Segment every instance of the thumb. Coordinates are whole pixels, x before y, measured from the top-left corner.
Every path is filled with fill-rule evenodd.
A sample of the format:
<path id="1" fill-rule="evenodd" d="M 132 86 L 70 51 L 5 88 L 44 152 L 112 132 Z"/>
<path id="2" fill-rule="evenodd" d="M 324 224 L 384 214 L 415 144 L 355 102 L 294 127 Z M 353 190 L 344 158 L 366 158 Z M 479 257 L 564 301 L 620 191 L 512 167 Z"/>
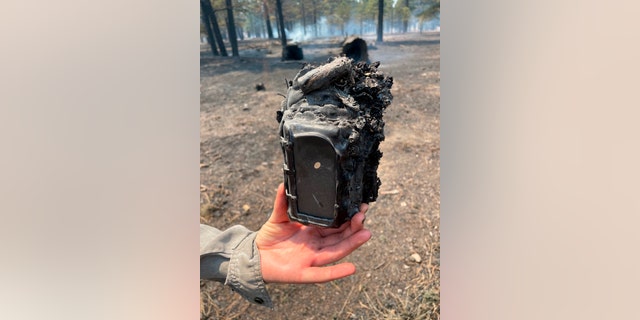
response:
<path id="1" fill-rule="evenodd" d="M 285 188 L 283 183 L 281 183 L 278 188 L 276 196 L 274 203 L 274 207 L 273 212 L 269 220 L 270 222 L 275 223 L 280 223 L 289 222 L 287 211 L 288 206 L 287 199 L 285 193 Z"/>

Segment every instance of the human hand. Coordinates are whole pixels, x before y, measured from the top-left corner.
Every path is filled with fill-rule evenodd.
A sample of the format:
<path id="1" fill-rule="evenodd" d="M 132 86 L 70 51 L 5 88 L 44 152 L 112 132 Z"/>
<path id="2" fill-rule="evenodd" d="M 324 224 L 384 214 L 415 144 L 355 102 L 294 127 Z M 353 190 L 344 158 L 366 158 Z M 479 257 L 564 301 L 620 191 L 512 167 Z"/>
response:
<path id="1" fill-rule="evenodd" d="M 345 257 L 370 239 L 371 235 L 370 230 L 364 229 L 363 224 L 368 205 L 362 204 L 359 212 L 339 228 L 335 229 L 321 228 L 313 226 L 307 226 L 289 220 L 287 213 L 288 204 L 285 196 L 284 185 L 280 183 L 276 196 L 273 213 L 269 219 L 258 232 L 256 239 L 256 243 L 260 253 L 262 275 L 265 282 L 294 283 L 318 283 L 331 281 L 351 275 L 355 273 L 355 266 L 351 263 L 342 263 L 330 266 L 325 265 L 335 262 Z"/>

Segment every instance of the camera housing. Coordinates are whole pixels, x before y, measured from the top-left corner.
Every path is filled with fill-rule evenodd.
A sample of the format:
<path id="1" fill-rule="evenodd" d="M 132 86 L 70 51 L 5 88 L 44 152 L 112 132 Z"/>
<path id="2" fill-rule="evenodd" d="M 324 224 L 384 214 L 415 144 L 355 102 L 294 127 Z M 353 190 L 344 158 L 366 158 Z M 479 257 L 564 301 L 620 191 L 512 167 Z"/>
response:
<path id="1" fill-rule="evenodd" d="M 288 214 L 290 219 L 305 224 L 337 228 L 358 212 L 361 203 L 368 203 L 376 200 L 381 182 L 377 175 L 377 169 L 382 153 L 378 150 L 380 141 L 384 140 L 382 112 L 391 101 L 390 88 L 393 80 L 377 72 L 377 64 L 355 63 L 350 59 L 341 57 L 319 67 L 305 66 L 288 85 L 287 95 L 278 114 L 280 141 L 284 158 L 283 172 L 288 202 Z"/>

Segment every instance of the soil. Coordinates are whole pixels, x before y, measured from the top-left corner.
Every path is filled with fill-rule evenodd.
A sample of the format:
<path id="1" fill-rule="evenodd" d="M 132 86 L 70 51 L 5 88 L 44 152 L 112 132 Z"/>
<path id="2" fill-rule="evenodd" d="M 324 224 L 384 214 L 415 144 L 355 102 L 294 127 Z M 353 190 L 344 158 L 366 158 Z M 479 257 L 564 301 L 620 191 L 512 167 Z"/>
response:
<path id="1" fill-rule="evenodd" d="M 356 275 L 325 284 L 301 285 L 268 284 L 267 288 L 276 306 L 273 310 L 251 304 L 218 282 L 201 281 L 201 319 L 439 319 L 440 170 L 439 147 L 440 76 L 440 33 L 424 33 L 385 35 L 384 43 L 374 44 L 373 38 L 363 37 L 369 45 L 368 54 L 371 62 L 380 61 L 379 71 L 393 78 L 393 101 L 384 114 L 386 139 L 379 145 L 383 155 L 378 168 L 378 175 L 382 182 L 377 200 L 370 205 L 365 226 L 373 233 L 372 239 L 345 259 L 356 264 Z M 305 62 L 319 64 L 340 53 L 344 38 L 325 38 L 299 44 L 304 51 L 304 61 L 280 61 L 281 49 L 278 40 L 240 40 L 240 57 L 213 57 L 206 46 L 201 47 L 201 222 L 223 230 L 238 223 L 256 231 L 267 219 L 272 207 L 276 189 L 283 179 L 282 166 L 283 160 L 278 138 L 276 115 L 287 89 L 287 80 L 292 80 Z M 262 83 L 265 90 L 255 90 Z"/>

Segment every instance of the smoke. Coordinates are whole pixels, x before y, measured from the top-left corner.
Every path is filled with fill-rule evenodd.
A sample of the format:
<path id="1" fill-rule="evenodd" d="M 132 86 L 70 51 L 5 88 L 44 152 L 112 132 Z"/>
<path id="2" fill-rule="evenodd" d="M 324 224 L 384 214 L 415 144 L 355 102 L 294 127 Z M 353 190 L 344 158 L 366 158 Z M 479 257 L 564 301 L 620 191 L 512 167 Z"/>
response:
<path id="1" fill-rule="evenodd" d="M 285 29 L 286 36 L 294 43 L 300 43 L 311 40 L 317 37 L 324 37 L 347 36 L 355 35 L 360 36 L 371 36 L 376 34 L 377 24 L 376 20 L 371 19 L 360 21 L 354 16 L 343 25 L 338 23 L 333 23 L 330 17 L 322 16 L 318 18 L 318 25 L 308 24 L 305 29 L 300 22 L 294 24 L 292 29 Z M 440 31 L 440 21 L 439 17 L 426 21 L 422 21 L 416 15 L 417 10 L 414 10 L 408 22 L 408 32 Z M 394 16 L 394 19 L 385 19 L 385 34 L 393 34 L 402 32 L 402 22 L 398 16 Z M 277 29 L 274 25 L 274 34 L 277 34 Z"/>
<path id="2" fill-rule="evenodd" d="M 285 28 L 285 35 L 295 43 L 299 43 L 313 38 L 313 29 L 309 30 L 309 26 L 307 26 L 307 30 L 305 32 L 305 29 L 299 24 L 295 24 L 293 30 L 289 30 Z"/>
<path id="3" fill-rule="evenodd" d="M 423 22 L 422 24 L 419 24 L 419 29 L 423 31 L 440 31 L 440 19 L 438 18 L 436 18 L 431 20 Z"/>
<path id="4" fill-rule="evenodd" d="M 323 16 L 318 19 L 318 24 L 316 25 L 311 24 L 306 26 L 306 33 L 304 28 L 301 23 L 296 23 L 293 29 L 291 30 L 285 28 L 285 33 L 288 39 L 298 43 L 316 38 L 316 33 L 318 38 L 327 37 L 360 34 L 360 27 L 353 19 L 345 24 L 344 29 L 345 34 L 344 35 L 342 26 L 336 25 L 332 25 L 327 17 Z M 375 30 L 373 25 L 372 30 Z"/>

